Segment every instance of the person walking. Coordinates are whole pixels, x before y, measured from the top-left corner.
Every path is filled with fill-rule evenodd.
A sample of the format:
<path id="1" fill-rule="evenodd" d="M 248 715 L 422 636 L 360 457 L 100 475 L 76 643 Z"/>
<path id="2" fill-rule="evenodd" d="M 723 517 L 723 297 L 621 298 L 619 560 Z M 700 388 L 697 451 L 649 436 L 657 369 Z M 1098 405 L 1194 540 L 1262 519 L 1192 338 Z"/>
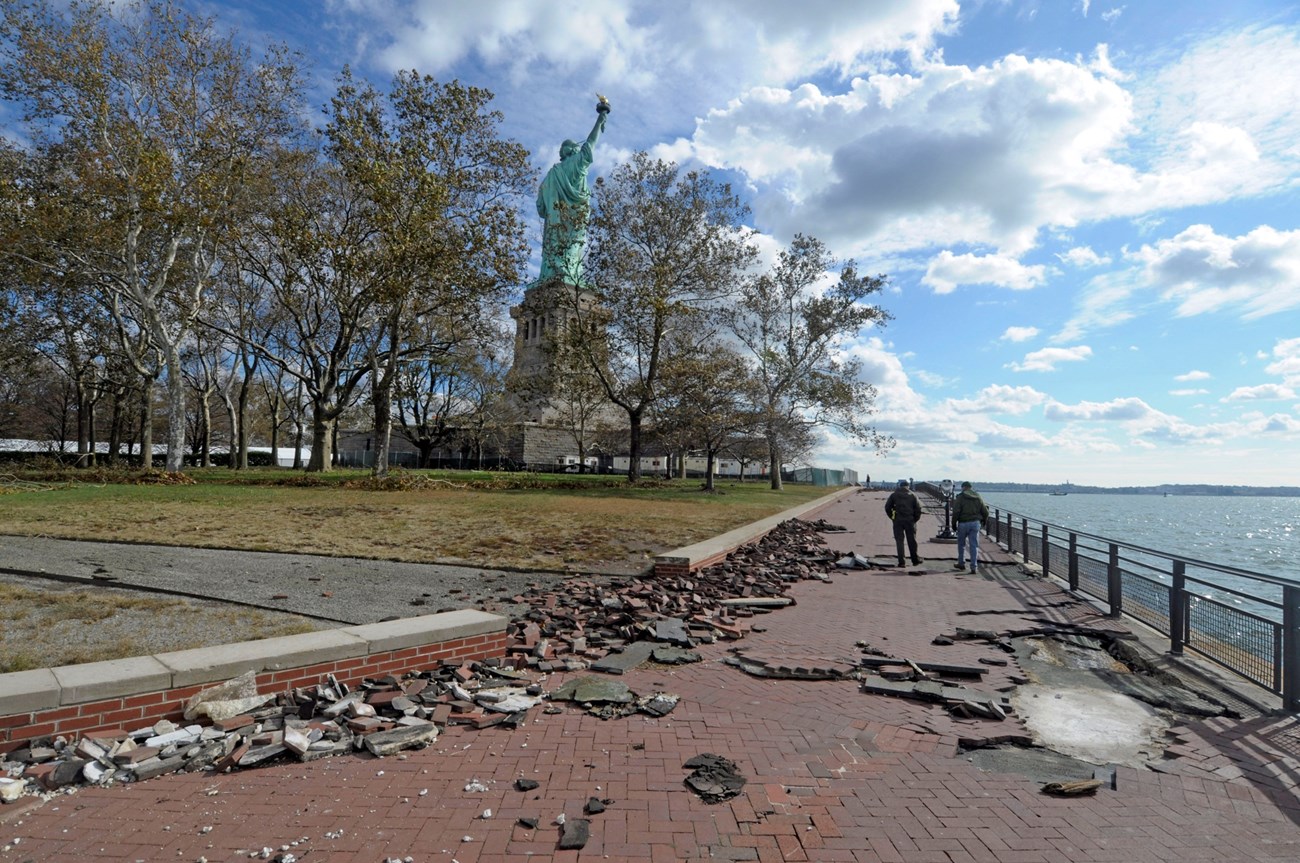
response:
<path id="1" fill-rule="evenodd" d="M 956 530 L 958 557 L 954 568 L 961 570 L 965 568 L 964 558 L 969 560 L 969 571 L 973 573 L 977 572 L 978 560 L 978 541 L 980 529 L 989 516 L 989 509 L 978 493 L 974 491 L 969 480 L 961 483 L 961 493 L 957 496 L 952 511 L 952 526 Z"/>
<path id="2" fill-rule="evenodd" d="M 916 535 L 916 525 L 922 514 L 921 503 L 911 491 L 908 481 L 902 480 L 895 491 L 888 498 L 885 505 L 885 511 L 893 521 L 893 532 L 896 543 L 898 566 L 905 566 L 904 551 L 904 540 L 906 540 L 911 560 L 914 565 L 922 564 L 922 560 L 919 556 Z"/>

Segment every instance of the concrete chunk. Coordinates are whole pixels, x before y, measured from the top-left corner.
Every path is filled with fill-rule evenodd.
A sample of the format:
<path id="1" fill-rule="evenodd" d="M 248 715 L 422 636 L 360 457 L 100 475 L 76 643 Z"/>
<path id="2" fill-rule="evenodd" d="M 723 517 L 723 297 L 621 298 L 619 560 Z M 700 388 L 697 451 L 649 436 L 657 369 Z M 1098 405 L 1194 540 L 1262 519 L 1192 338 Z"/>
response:
<path id="1" fill-rule="evenodd" d="M 390 755 L 405 749 L 426 745 L 438 737 L 438 727 L 432 723 L 426 723 L 422 726 L 406 726 L 367 735 L 364 740 L 365 747 L 373 754 L 378 757 Z"/>

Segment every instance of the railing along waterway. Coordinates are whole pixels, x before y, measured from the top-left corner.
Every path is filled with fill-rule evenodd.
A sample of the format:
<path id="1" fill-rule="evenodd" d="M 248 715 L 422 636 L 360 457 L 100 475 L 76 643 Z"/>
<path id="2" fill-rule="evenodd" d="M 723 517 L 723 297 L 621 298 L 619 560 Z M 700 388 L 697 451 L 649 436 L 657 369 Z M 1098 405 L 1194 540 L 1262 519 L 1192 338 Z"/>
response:
<path id="1" fill-rule="evenodd" d="M 1282 697 L 1286 711 L 1300 711 L 1300 585 L 1288 579 L 1230 567 L 1082 532 L 992 507 L 984 532 L 1006 548 L 1069 583 L 1070 589 L 1104 601 L 1112 618 L 1127 615 L 1170 637 L 1170 654 L 1180 655 L 1187 649 Z"/>

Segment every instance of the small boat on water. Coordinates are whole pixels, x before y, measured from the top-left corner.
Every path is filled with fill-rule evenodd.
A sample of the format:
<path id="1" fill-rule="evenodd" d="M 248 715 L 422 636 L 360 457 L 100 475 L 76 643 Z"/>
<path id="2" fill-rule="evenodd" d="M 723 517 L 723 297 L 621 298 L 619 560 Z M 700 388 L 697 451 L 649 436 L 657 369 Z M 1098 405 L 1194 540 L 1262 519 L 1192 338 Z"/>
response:
<path id="1" fill-rule="evenodd" d="M 1049 496 L 1063 496 L 1067 495 L 1070 483 L 1067 481 L 1064 487 L 1049 492 Z"/>

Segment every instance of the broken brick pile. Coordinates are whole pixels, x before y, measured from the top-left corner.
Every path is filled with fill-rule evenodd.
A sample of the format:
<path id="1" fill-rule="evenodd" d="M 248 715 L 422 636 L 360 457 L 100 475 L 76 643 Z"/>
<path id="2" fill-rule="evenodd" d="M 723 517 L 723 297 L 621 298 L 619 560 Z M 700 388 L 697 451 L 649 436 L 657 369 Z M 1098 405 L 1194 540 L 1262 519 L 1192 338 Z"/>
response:
<path id="1" fill-rule="evenodd" d="M 736 549 L 722 562 L 686 576 L 569 580 L 562 591 L 533 588 L 513 600 L 532 606 L 508 631 L 516 641 L 507 651 L 523 665 L 541 671 L 577 669 L 633 642 L 660 641 L 683 647 L 743 637 L 754 616 L 794 602 L 785 595 L 791 583 L 809 579 L 828 580 L 839 554 L 828 550 L 819 533 L 844 530 L 826 522 L 791 519 L 781 523 L 760 540 Z"/>
<path id="2" fill-rule="evenodd" d="M 563 593 L 534 588 L 516 600 L 532 607 L 510 626 L 514 639 L 505 659 L 448 663 L 403 677 L 368 679 L 352 690 L 329 674 L 319 684 L 256 698 L 258 706 L 229 715 L 203 714 L 203 692 L 193 700 L 210 724 L 179 725 L 166 720 L 144 728 L 101 730 L 74 740 L 45 737 L 7 754 L 0 770 L 0 799 L 14 800 L 31 786 L 46 793 L 77 784 L 140 781 L 170 772 L 248 768 L 283 756 L 307 761 L 365 749 L 378 757 L 405 749 L 428 746 L 447 725 L 516 727 L 545 700 L 548 713 L 558 711 L 557 702 L 570 702 L 607 719 L 640 712 L 663 717 L 676 706 L 677 696 L 663 692 L 640 697 L 618 682 L 591 677 L 577 678 L 548 694 L 541 683 L 547 672 L 587 669 L 617 673 L 647 660 L 668 663 L 698 661 L 685 647 L 743 637 L 753 616 L 794 602 L 783 594 L 791 583 L 806 579 L 827 580 L 838 554 L 827 550 L 819 533 L 841 530 L 833 525 L 789 519 L 760 540 L 735 550 L 725 561 L 686 577 L 570 581 Z"/>

